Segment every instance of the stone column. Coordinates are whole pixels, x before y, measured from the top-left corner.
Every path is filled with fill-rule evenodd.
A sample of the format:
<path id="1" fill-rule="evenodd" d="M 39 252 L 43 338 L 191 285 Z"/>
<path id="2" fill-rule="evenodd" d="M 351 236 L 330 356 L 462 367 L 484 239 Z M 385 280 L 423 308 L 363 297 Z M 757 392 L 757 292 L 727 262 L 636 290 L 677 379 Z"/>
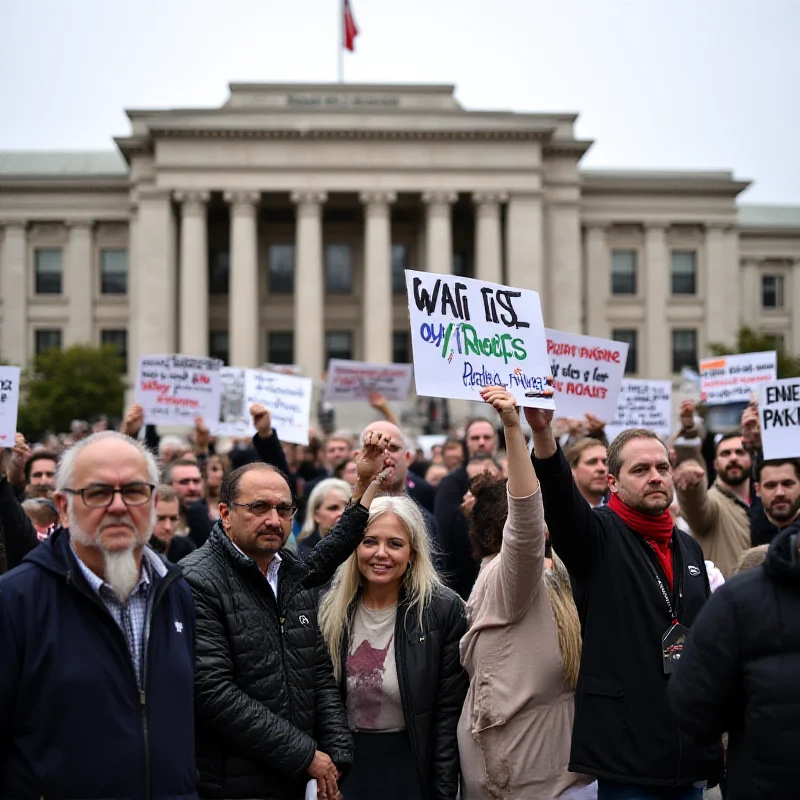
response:
<path id="1" fill-rule="evenodd" d="M 451 206 L 457 199 L 456 192 L 440 191 L 423 193 L 422 201 L 426 206 L 426 271 L 442 274 L 450 274 L 452 270 L 452 231 Z"/>
<path id="2" fill-rule="evenodd" d="M 650 379 L 667 379 L 672 375 L 671 354 L 671 336 L 666 317 L 666 306 L 670 293 L 670 277 L 667 247 L 666 226 L 662 224 L 647 224 L 645 232 L 645 275 L 644 288 L 646 311 L 646 360 L 640 369 Z"/>
<path id="3" fill-rule="evenodd" d="M 754 259 L 746 259 L 741 268 L 741 289 L 743 324 L 754 329 L 758 327 L 761 305 L 761 288 L 759 278 L 759 262 Z"/>
<path id="4" fill-rule="evenodd" d="M 177 329 L 176 322 L 177 300 L 176 235 L 176 223 L 169 191 L 154 188 L 140 190 L 135 252 L 136 260 L 131 269 L 137 273 L 135 281 L 136 297 L 134 305 L 137 315 L 138 355 L 163 355 L 177 352 Z"/>
<path id="5" fill-rule="evenodd" d="M 791 324 L 792 328 L 791 349 L 792 354 L 796 357 L 800 356 L 800 259 L 795 259 L 790 279 L 791 285 Z"/>
<path id="6" fill-rule="evenodd" d="M 587 297 L 587 318 L 586 333 L 591 336 L 606 338 L 610 333 L 607 326 L 607 318 L 606 311 L 609 299 L 610 273 L 610 259 L 606 237 L 607 226 L 603 224 L 590 224 L 586 232 Z"/>
<path id="7" fill-rule="evenodd" d="M 208 305 L 209 301 L 208 275 L 207 224 L 206 208 L 210 196 L 208 191 L 176 193 L 175 198 L 181 205 L 181 217 L 178 338 L 180 352 L 187 355 L 207 356 L 209 335 Z"/>
<path id="8" fill-rule="evenodd" d="M 547 224 L 549 286 L 542 304 L 546 323 L 555 329 L 580 334 L 583 330 L 583 279 L 581 259 L 581 234 L 579 208 L 576 203 L 563 201 L 548 203 L 546 216 Z"/>
<path id="9" fill-rule="evenodd" d="M 297 207 L 295 262 L 294 321 L 295 360 L 304 370 L 306 375 L 314 380 L 319 380 L 327 366 L 325 362 L 324 333 L 324 281 L 323 258 L 322 205 L 328 199 L 325 192 L 306 191 L 292 193 L 291 200 Z"/>
<path id="10" fill-rule="evenodd" d="M 132 202 L 130 208 L 130 212 L 128 232 L 128 274 L 127 293 L 128 315 L 128 376 L 131 386 L 126 393 L 126 404 L 132 402 L 135 395 L 135 387 L 133 383 L 138 372 L 138 363 L 140 355 L 140 320 L 138 283 L 139 277 L 137 252 L 138 228 L 138 205 Z"/>
<path id="11" fill-rule="evenodd" d="M 4 238 L 0 268 L 0 299 L 2 303 L 2 339 L 0 343 L 0 355 L 13 364 L 25 367 L 28 357 L 27 303 L 28 287 L 26 222 L 14 222 L 4 224 Z"/>
<path id="12" fill-rule="evenodd" d="M 502 259 L 501 204 L 507 202 L 509 196 L 504 193 L 492 192 L 477 192 L 472 195 L 476 207 L 475 242 L 476 268 L 475 275 L 478 279 L 498 283 L 503 283 Z"/>
<path id="13" fill-rule="evenodd" d="M 259 362 L 261 336 L 257 250 L 258 245 L 257 230 L 257 208 L 261 195 L 257 192 L 226 192 L 224 198 L 231 206 L 230 256 L 229 319 L 229 362 L 231 366 L 244 367 L 257 367 Z"/>
<path id="14" fill-rule="evenodd" d="M 732 344 L 728 339 L 728 322 L 727 317 L 736 311 L 727 307 L 727 291 L 725 285 L 725 280 L 731 280 L 731 276 L 726 267 L 727 248 L 726 241 L 726 225 L 707 225 L 705 240 L 705 254 L 706 276 L 705 286 L 706 306 L 706 342 Z"/>
<path id="15" fill-rule="evenodd" d="M 69 242 L 66 250 L 64 286 L 69 305 L 69 320 L 65 333 L 65 345 L 88 344 L 92 342 L 93 326 L 93 302 L 96 291 L 95 282 L 92 277 L 96 274 L 93 263 L 92 238 L 93 222 L 68 220 L 66 224 L 69 230 Z"/>
<path id="16" fill-rule="evenodd" d="M 541 302 L 545 303 L 543 259 L 543 219 L 542 200 L 540 194 L 511 194 L 508 204 L 506 215 L 506 280 L 509 286 L 535 290 L 540 294 Z"/>
<path id="17" fill-rule="evenodd" d="M 724 260 L 725 274 L 724 284 L 725 290 L 725 299 L 727 311 L 726 318 L 726 330 L 725 341 L 732 344 L 737 340 L 738 331 L 743 319 L 742 306 L 742 295 L 740 291 L 740 284 L 741 266 L 739 252 L 739 237 L 738 230 L 732 226 L 725 230 L 724 235 L 725 261 Z"/>
<path id="18" fill-rule="evenodd" d="M 367 362 L 392 363 L 392 333 L 391 234 L 390 205 L 396 201 L 395 192 L 362 192 L 359 199 L 365 206 L 364 289 L 363 324 L 364 357 Z"/>

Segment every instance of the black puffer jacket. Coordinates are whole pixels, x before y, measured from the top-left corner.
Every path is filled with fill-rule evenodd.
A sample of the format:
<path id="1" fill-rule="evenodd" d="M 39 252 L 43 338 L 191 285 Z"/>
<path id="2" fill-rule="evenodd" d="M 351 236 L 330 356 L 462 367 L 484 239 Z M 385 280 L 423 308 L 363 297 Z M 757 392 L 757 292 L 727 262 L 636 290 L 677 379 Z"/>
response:
<path id="1" fill-rule="evenodd" d="M 422 628 L 416 608 L 409 610 L 405 596 L 401 595 L 396 618 L 394 641 L 397 673 L 405 720 L 423 794 L 426 800 L 454 800 L 457 794 L 460 767 L 457 737 L 457 727 L 469 685 L 468 678 L 460 663 L 459 642 L 466 632 L 465 604 L 456 593 L 443 586 L 433 597 L 425 613 Z M 345 665 L 351 643 L 344 633 L 341 642 L 341 663 Z M 346 700 L 346 675 L 341 680 L 342 699 Z M 351 620 L 356 610 L 355 601 L 350 608 Z"/>
<path id="2" fill-rule="evenodd" d="M 180 565 L 193 593 L 197 610 L 196 677 L 195 681 L 196 747 L 201 796 L 208 798 L 267 798 L 271 800 L 292 800 L 303 795 L 308 768 L 317 749 L 328 754 L 343 773 L 352 761 L 352 741 L 330 659 L 317 626 L 316 591 L 361 542 L 369 514 L 360 504 L 346 509 L 336 527 L 303 562 L 290 552 L 282 549 L 277 601 L 257 565 L 235 548 L 218 522 L 205 546 L 183 559 Z"/>
<path id="3" fill-rule="evenodd" d="M 771 543 L 765 564 L 742 573 L 717 590 L 693 626 L 678 669 L 668 688 L 672 705 L 683 726 L 700 742 L 711 742 L 726 730 L 729 734 L 727 799 L 734 800 L 783 800 L 800 796 L 800 771 L 797 764 L 800 747 L 800 567 L 798 527 L 793 526 L 780 533 Z"/>

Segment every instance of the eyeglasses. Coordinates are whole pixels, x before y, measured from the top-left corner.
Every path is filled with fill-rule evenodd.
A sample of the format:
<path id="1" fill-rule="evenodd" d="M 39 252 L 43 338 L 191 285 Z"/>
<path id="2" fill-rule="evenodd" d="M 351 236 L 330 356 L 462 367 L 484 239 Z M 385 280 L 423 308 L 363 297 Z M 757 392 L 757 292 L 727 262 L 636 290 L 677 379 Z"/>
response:
<path id="1" fill-rule="evenodd" d="M 282 504 L 274 505 L 261 501 L 257 501 L 253 503 L 245 503 L 229 502 L 227 505 L 235 507 L 242 507 L 248 509 L 251 515 L 258 517 L 267 516 L 274 509 L 282 519 L 289 519 L 293 518 L 297 511 L 297 507 L 289 504 Z"/>
<path id="2" fill-rule="evenodd" d="M 109 507 L 113 502 L 115 494 L 119 493 L 126 506 L 138 506 L 146 504 L 151 499 L 155 486 L 149 483 L 135 482 L 116 488 L 107 484 L 94 484 L 78 490 L 65 487 L 64 491 L 73 495 L 80 495 L 85 505 L 91 508 L 98 508 Z"/>

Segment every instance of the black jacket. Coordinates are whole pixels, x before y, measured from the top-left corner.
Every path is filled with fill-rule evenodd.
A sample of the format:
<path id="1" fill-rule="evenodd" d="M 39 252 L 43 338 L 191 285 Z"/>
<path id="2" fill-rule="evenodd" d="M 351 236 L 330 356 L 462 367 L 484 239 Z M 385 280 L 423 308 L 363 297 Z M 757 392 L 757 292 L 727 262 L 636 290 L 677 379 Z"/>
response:
<path id="1" fill-rule="evenodd" d="M 465 467 L 459 467 L 442 479 L 437 489 L 435 504 L 435 517 L 437 524 L 445 579 L 448 585 L 464 599 L 468 599 L 479 572 L 479 565 L 472 556 L 472 547 L 469 537 L 468 523 L 460 508 L 464 495 L 469 488 L 469 480 Z"/>
<path id="2" fill-rule="evenodd" d="M 669 677 L 664 674 L 661 641 L 671 622 L 666 604 L 647 562 L 648 558 L 667 586 L 666 577 L 647 543 L 607 507 L 592 510 L 576 488 L 569 466 L 560 448 L 551 458 L 533 461 L 541 486 L 546 520 L 553 548 L 568 568 L 582 628 L 583 648 L 575 700 L 576 708 L 569 770 L 625 783 L 659 786 L 682 786 L 717 776 L 721 747 L 698 747 L 682 732 L 666 697 Z M 688 534 L 673 530 L 674 591 L 672 601 L 681 623 L 690 628 L 704 605 L 710 590 L 701 547 Z"/>
<path id="3" fill-rule="evenodd" d="M 457 727 L 469 684 L 468 678 L 460 663 L 459 643 L 466 631 L 465 606 L 457 594 L 443 587 L 432 599 L 426 611 L 422 629 L 416 609 L 410 610 L 403 596 L 398 606 L 394 638 L 396 667 L 405 720 L 423 794 L 424 800 L 456 800 L 460 772 Z M 341 643 L 341 663 L 345 665 L 351 642 L 343 632 Z M 342 701 L 346 703 L 346 675 L 341 680 Z M 355 601 L 350 608 L 351 620 L 357 606 Z"/>
<path id="4" fill-rule="evenodd" d="M 218 523 L 205 545 L 180 563 L 195 598 L 197 610 L 196 679 L 195 683 L 196 741 L 201 796 L 209 798 L 268 798 L 277 800 L 301 798 L 308 778 L 306 771 L 317 749 L 327 753 L 343 773 L 352 760 L 352 740 L 325 644 L 317 627 L 316 588 L 326 583 L 361 542 L 369 513 L 359 505 L 346 509 L 338 525 L 303 562 L 288 550 L 281 550 L 278 601 L 256 564 L 237 550 Z"/>
<path id="5" fill-rule="evenodd" d="M 3 475 L 0 479 L 0 574 L 18 566 L 26 555 L 39 543 L 35 528 L 22 508 L 11 485 Z"/>
<path id="6" fill-rule="evenodd" d="M 263 438 L 256 434 L 252 437 L 253 448 L 259 459 L 263 462 L 272 465 L 281 471 L 287 479 L 293 496 L 297 494 L 296 478 L 291 472 L 284 452 L 276 430 L 273 429 L 272 437 Z"/>
<path id="7" fill-rule="evenodd" d="M 742 573 L 718 589 L 691 630 L 679 668 L 670 684 L 670 700 L 683 726 L 700 742 L 714 741 L 725 731 L 729 732 L 727 799 L 735 800 L 788 800 L 800 796 L 800 771 L 797 764 L 800 751 L 800 569 L 798 527 L 786 528 L 771 544 L 765 564 Z"/>
<path id="8" fill-rule="evenodd" d="M 417 473 L 409 469 L 406 480 L 406 491 L 415 501 L 418 505 L 425 508 L 428 512 L 433 513 L 435 508 L 436 488 Z"/>

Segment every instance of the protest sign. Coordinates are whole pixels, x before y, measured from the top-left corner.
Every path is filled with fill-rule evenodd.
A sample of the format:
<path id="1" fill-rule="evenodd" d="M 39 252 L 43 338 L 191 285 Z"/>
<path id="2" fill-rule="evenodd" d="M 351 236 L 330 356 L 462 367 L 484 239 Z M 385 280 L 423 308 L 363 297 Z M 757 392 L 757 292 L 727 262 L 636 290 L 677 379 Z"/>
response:
<path id="1" fill-rule="evenodd" d="M 546 329 L 548 354 L 550 362 L 558 416 L 579 419 L 589 412 L 607 423 L 613 419 L 617 410 L 617 401 L 626 364 L 628 344 L 550 329 Z"/>
<path id="2" fill-rule="evenodd" d="M 277 430 L 281 441 L 299 444 L 308 444 L 312 390 L 312 379 L 254 369 L 223 368 L 221 372 L 222 393 L 219 421 L 212 426 L 212 431 L 216 436 L 249 437 L 256 433 L 249 410 L 252 403 L 261 403 L 269 410 L 273 427 Z"/>
<path id="3" fill-rule="evenodd" d="M 753 389 L 757 390 L 761 384 L 775 381 L 777 377 L 777 361 L 775 351 L 729 355 L 706 359 L 700 361 L 701 401 L 709 405 L 720 405 L 737 402 L 749 402 Z"/>
<path id="4" fill-rule="evenodd" d="M 9 448 L 14 446 L 17 426 L 21 371 L 19 367 L 11 366 L 0 366 L 0 447 Z"/>
<path id="5" fill-rule="evenodd" d="M 554 409 L 553 386 L 539 296 L 536 292 L 462 277 L 406 270 L 406 276 L 416 388 L 418 395 L 479 401 L 481 386 L 501 385 L 514 395 L 520 406 Z"/>
<path id="6" fill-rule="evenodd" d="M 765 460 L 781 458 L 800 458 L 800 378 L 789 378 L 761 385 L 759 389 L 759 409 L 763 455 Z"/>
<path id="7" fill-rule="evenodd" d="M 194 426 L 195 417 L 201 417 L 207 426 L 213 425 L 220 415 L 220 370 L 223 363 L 217 359 L 177 355 L 160 356 L 142 356 L 139 361 L 139 370 L 136 383 L 136 402 L 143 406 L 145 423 L 154 424 Z"/>
<path id="8" fill-rule="evenodd" d="M 644 428 L 655 431 L 659 436 L 666 437 L 671 433 L 671 399 L 672 383 L 667 380 L 642 380 L 622 379 L 618 401 L 617 413 L 612 422 L 606 425 L 605 432 L 609 441 L 624 430 L 632 428 Z"/>
<path id="9" fill-rule="evenodd" d="M 375 364 L 349 360 L 331 359 L 328 366 L 326 392 L 323 400 L 328 403 L 368 400 L 371 393 L 377 393 L 385 396 L 388 401 L 405 401 L 408 395 L 414 366 L 410 364 Z"/>

